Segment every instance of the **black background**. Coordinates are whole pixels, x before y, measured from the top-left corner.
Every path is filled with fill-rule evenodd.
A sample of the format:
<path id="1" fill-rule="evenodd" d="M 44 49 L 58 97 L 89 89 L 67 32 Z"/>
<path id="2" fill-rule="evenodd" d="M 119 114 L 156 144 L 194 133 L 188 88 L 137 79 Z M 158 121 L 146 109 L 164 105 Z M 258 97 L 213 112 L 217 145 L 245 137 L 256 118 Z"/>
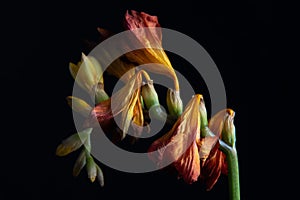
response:
<path id="1" fill-rule="evenodd" d="M 235 123 L 237 131 L 237 148 L 239 155 L 241 191 L 241 199 L 257 199 L 259 193 L 265 190 L 263 186 L 269 177 L 268 168 L 263 162 L 269 160 L 270 151 L 266 150 L 259 140 L 269 137 L 269 135 L 257 135 L 266 119 L 258 120 L 261 115 L 265 116 L 272 108 L 268 107 L 271 103 L 264 97 L 282 94 L 283 86 L 280 79 L 274 86 L 268 79 L 273 74 L 277 74 L 270 65 L 272 38 L 271 26 L 274 22 L 272 15 L 272 3 L 267 0 L 263 3 L 258 1 L 228 2 L 202 1 L 196 2 L 188 1 L 164 3 L 153 1 L 97 1 L 60 2 L 43 3 L 39 2 L 13 3 L 9 6 L 14 12 L 1 18 L 8 27 L 3 29 L 5 46 L 3 47 L 9 55 L 4 59 L 1 71 L 2 90 L 6 96 L 1 99 L 6 120 L 3 124 L 1 152 L 1 180 L 0 199 L 10 199 L 20 195 L 35 199 L 56 199 L 129 198 L 135 199 L 144 198 L 172 198 L 182 196 L 186 198 L 217 199 L 228 199 L 227 177 L 222 176 L 211 192 L 206 192 L 198 182 L 188 186 L 172 174 L 162 171 L 144 174 L 129 174 L 113 170 L 101 164 L 105 178 L 105 187 L 101 189 L 97 183 L 90 183 L 85 172 L 76 178 L 72 177 L 72 169 L 77 153 L 61 158 L 55 156 L 55 150 L 60 141 L 74 132 L 71 109 L 66 104 L 65 97 L 71 94 L 73 82 L 68 69 L 68 63 L 78 61 L 82 52 L 88 53 L 83 41 L 85 39 L 97 39 L 96 27 L 100 26 L 116 32 L 123 31 L 122 22 L 125 11 L 131 9 L 158 16 L 161 26 L 179 31 L 193 38 L 205 48 L 217 65 L 223 78 L 226 89 L 228 104 L 236 113 Z M 180 62 L 171 56 L 174 61 L 174 67 L 180 71 Z M 197 92 L 207 96 L 205 89 L 197 86 Z M 192 76 L 188 79 L 196 85 L 199 77 Z M 11 17 L 11 21 L 4 20 Z"/>

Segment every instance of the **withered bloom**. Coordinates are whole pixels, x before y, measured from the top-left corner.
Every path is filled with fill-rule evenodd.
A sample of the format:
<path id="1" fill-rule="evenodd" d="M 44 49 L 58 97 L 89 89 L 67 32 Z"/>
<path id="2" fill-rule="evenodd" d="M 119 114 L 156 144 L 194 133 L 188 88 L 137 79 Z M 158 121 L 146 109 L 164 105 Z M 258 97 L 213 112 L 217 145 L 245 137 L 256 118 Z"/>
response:
<path id="1" fill-rule="evenodd" d="M 190 101 L 187 105 L 183 113 L 178 119 L 171 130 L 152 144 L 148 150 L 150 159 L 159 167 L 164 166 L 169 163 L 173 163 L 178 172 L 179 176 L 183 178 L 185 182 L 190 183 L 196 182 L 200 174 L 200 156 L 199 152 L 201 151 L 199 147 L 200 141 L 200 130 L 201 124 L 199 106 L 203 95 L 195 95 Z"/>
<path id="2" fill-rule="evenodd" d="M 204 164 L 202 167 L 201 180 L 205 183 L 206 187 L 207 190 L 211 190 L 217 181 L 221 174 L 227 174 L 228 171 L 227 166 L 226 156 L 219 148 L 219 142 L 216 142 L 215 146 L 214 146 Z M 227 137 L 224 138 L 224 134 L 221 133 L 225 131 L 228 132 L 226 133 L 234 131 L 234 127 L 233 122 L 234 114 L 233 110 L 229 109 L 226 109 L 219 112 L 210 119 L 209 124 L 209 128 L 219 139 L 223 140 Z"/>
<path id="3" fill-rule="evenodd" d="M 176 74 L 167 55 L 166 54 L 162 46 L 162 32 L 160 28 L 159 29 L 160 25 L 156 16 L 152 16 L 148 14 L 143 12 L 139 12 L 132 10 L 126 12 L 125 17 L 125 28 L 129 30 L 133 33 L 144 48 L 139 50 L 133 51 L 126 54 L 126 56 L 130 61 L 139 65 L 150 63 L 154 63 L 161 64 L 160 66 L 155 66 L 148 65 L 144 66 L 145 69 L 155 73 L 166 75 L 173 79 L 174 83 L 175 90 L 179 91 L 179 85 Z"/>
<path id="4" fill-rule="evenodd" d="M 108 100 L 102 102 L 96 105 L 93 109 L 91 113 L 92 121 L 96 119 L 97 122 L 102 123 L 120 114 L 121 114 L 121 128 L 123 132 L 122 138 L 125 137 L 129 129 L 130 125 L 133 129 L 135 135 L 140 135 L 144 124 L 143 108 L 142 107 L 141 97 L 142 75 L 144 75 L 148 80 L 149 78 L 148 74 L 145 71 L 141 70 L 131 77 L 129 81 L 125 85 L 125 86 L 118 91 Z"/>

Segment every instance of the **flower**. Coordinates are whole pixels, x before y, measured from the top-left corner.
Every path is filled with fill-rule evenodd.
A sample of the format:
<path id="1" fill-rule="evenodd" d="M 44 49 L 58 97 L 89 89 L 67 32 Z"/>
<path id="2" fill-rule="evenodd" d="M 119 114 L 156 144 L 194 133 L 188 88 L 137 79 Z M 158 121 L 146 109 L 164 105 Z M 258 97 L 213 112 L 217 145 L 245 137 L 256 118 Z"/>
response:
<path id="1" fill-rule="evenodd" d="M 126 135 L 129 129 L 130 125 L 133 129 L 135 135 L 140 135 L 143 128 L 144 122 L 143 108 L 141 98 L 142 75 L 146 76 L 146 79 L 150 80 L 149 75 L 145 71 L 141 70 L 134 75 L 121 89 L 114 94 L 112 96 L 109 100 L 104 101 L 96 105 L 93 109 L 91 113 L 90 123 L 99 122 L 100 124 L 105 121 L 109 120 L 120 114 L 121 114 L 121 128 L 123 133 L 122 140 Z"/>
<path id="2" fill-rule="evenodd" d="M 222 173 L 226 175 L 228 170 L 227 167 L 226 156 L 219 148 L 219 144 L 218 141 L 211 151 L 202 168 L 201 180 L 205 183 L 207 190 L 211 190 L 215 184 Z M 234 135 L 235 131 L 234 124 L 233 126 L 234 111 L 230 109 L 226 109 L 219 112 L 210 119 L 209 124 L 209 128 L 219 139 L 227 141 L 231 141 L 233 135 Z M 226 135 L 230 135 L 230 137 L 226 137 Z"/>
<path id="3" fill-rule="evenodd" d="M 152 72 L 155 73 L 166 75 L 173 79 L 175 88 L 175 90 L 179 91 L 179 85 L 177 77 L 175 72 L 168 57 L 165 52 L 162 46 L 162 32 L 160 28 L 160 25 L 156 16 L 152 16 L 148 14 L 143 12 L 139 12 L 132 10 L 126 12 L 125 17 L 124 24 L 126 29 L 130 30 L 135 35 L 138 40 L 145 48 L 127 53 L 126 56 L 130 61 L 139 65 L 150 63 L 154 63 L 161 64 L 158 66 L 148 65 L 144 65 L 143 68 Z"/>
<path id="4" fill-rule="evenodd" d="M 195 95 L 187 105 L 183 113 L 178 119 L 171 130 L 152 144 L 148 150 L 150 159 L 160 167 L 165 166 L 171 163 L 177 169 L 179 176 L 183 178 L 184 181 L 190 184 L 198 180 L 199 176 L 206 185 L 209 191 L 217 181 L 221 173 L 227 173 L 227 166 L 224 154 L 219 150 L 219 146 L 217 142 L 221 135 L 222 130 L 228 131 L 233 128 L 232 121 L 233 111 L 228 109 L 219 113 L 212 118 L 208 124 L 207 119 L 207 115 L 202 95 Z M 231 139 L 233 134 L 228 134 Z M 214 130 L 216 134 L 213 133 Z"/>
<path id="5" fill-rule="evenodd" d="M 178 119 L 171 130 L 152 144 L 148 150 L 150 159 L 159 167 L 164 166 L 172 162 L 178 172 L 179 176 L 183 178 L 185 182 L 190 183 L 196 182 L 200 174 L 200 157 L 199 153 L 200 135 L 200 128 L 201 126 L 199 105 L 202 99 L 202 95 L 194 95 L 194 97 L 190 100 L 181 116 Z"/>

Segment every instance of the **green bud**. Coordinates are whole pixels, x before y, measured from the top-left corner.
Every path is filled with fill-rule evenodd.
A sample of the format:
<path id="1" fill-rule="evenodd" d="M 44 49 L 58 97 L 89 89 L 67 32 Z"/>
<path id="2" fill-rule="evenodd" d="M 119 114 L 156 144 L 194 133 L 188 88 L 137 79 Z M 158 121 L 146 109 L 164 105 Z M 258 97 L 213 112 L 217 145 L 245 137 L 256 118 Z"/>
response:
<path id="1" fill-rule="evenodd" d="M 85 150 L 82 150 L 82 151 L 78 157 L 73 168 L 73 176 L 78 176 L 81 170 L 82 170 L 86 163 L 86 155 Z"/>
<path id="2" fill-rule="evenodd" d="M 92 182 L 94 182 L 96 178 L 97 174 L 97 167 L 96 163 L 95 163 L 93 158 L 90 154 L 86 152 L 86 154 L 87 160 L 86 158 L 87 163 L 86 166 L 88 177 L 91 181 Z"/>
<path id="3" fill-rule="evenodd" d="M 98 83 L 96 86 L 95 93 L 95 104 L 97 104 L 106 100 L 110 98 L 109 97 L 106 92 L 105 93 L 104 87 L 102 83 Z"/>
<path id="4" fill-rule="evenodd" d="M 92 109 L 92 107 L 87 103 L 83 100 L 79 98 L 71 96 L 68 96 L 66 99 L 69 106 L 75 111 L 81 114 L 82 116 L 87 117 L 88 117 Z"/>
<path id="5" fill-rule="evenodd" d="M 60 156 L 64 156 L 80 148 L 89 136 L 93 129 L 91 128 L 87 128 L 87 129 L 72 135 L 63 141 L 62 142 L 57 148 L 56 151 L 56 155 Z"/>
<path id="6" fill-rule="evenodd" d="M 101 169 L 98 165 L 96 165 L 97 173 L 97 179 L 101 187 L 105 186 L 104 185 L 104 177 L 103 173 Z"/>
<path id="7" fill-rule="evenodd" d="M 145 104 L 147 108 L 148 109 L 149 109 L 153 106 L 155 106 L 159 105 L 159 101 L 158 96 L 156 92 L 154 87 L 153 82 L 151 79 L 150 81 L 142 86 L 141 91 L 142 96 Z"/>
<path id="8" fill-rule="evenodd" d="M 69 64 L 70 73 L 76 81 L 79 86 L 86 90 L 89 94 L 93 94 L 93 88 L 94 88 L 96 84 L 101 83 L 103 84 L 103 72 L 101 68 L 100 64 L 95 58 L 91 56 L 87 56 L 82 53 L 82 62 L 78 62 L 78 64 L 76 65 L 72 63 Z"/>
<path id="9" fill-rule="evenodd" d="M 235 139 L 236 141 L 235 132 L 235 127 L 233 122 L 234 120 L 234 116 L 235 114 L 233 110 L 229 109 L 227 109 L 227 115 L 225 117 L 224 125 L 222 131 L 222 140 L 228 145 L 232 147 L 236 146 L 235 145 Z"/>
<path id="10" fill-rule="evenodd" d="M 207 113 L 204 101 L 202 94 L 201 97 L 199 107 L 200 116 L 201 124 L 201 130 L 206 128 L 208 126 Z"/>
<path id="11" fill-rule="evenodd" d="M 181 100 L 179 91 L 174 91 L 174 90 L 169 88 L 167 92 L 167 100 L 166 98 L 169 114 L 170 112 L 170 115 L 177 117 L 181 115 L 182 113 L 183 107 L 182 100 Z"/>

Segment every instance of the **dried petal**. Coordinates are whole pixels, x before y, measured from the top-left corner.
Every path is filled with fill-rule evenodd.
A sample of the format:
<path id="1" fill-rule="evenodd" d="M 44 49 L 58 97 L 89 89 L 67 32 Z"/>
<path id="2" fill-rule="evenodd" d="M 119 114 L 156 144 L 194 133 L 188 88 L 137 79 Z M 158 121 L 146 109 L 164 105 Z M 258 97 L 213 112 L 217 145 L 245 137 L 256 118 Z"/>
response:
<path id="1" fill-rule="evenodd" d="M 126 12 L 125 17 L 125 27 L 130 30 L 131 30 L 138 40 L 145 48 L 145 49 L 136 50 L 128 53 L 127 52 L 126 56 L 130 61 L 139 65 L 143 65 L 149 63 L 156 63 L 161 64 L 161 66 L 153 65 L 155 66 L 148 65 L 144 65 L 145 69 L 155 73 L 166 75 L 172 78 L 174 82 L 176 91 L 180 90 L 176 74 L 162 46 L 162 34 L 158 20 L 156 16 L 152 16 L 147 14 L 143 12 L 140 13 L 133 10 Z"/>
<path id="2" fill-rule="evenodd" d="M 197 180 L 197 179 L 200 174 L 200 158 L 196 141 L 200 140 L 200 119 L 199 104 L 202 97 L 201 95 L 195 95 L 190 101 L 187 105 L 184 111 L 181 116 L 176 122 L 173 127 L 169 132 L 159 139 L 154 142 L 150 147 L 148 151 L 150 159 L 155 162 L 158 166 L 162 166 L 175 160 L 174 164 L 180 176 L 183 177 L 186 182 L 191 183 Z M 156 152 L 151 152 L 156 150 Z"/>

